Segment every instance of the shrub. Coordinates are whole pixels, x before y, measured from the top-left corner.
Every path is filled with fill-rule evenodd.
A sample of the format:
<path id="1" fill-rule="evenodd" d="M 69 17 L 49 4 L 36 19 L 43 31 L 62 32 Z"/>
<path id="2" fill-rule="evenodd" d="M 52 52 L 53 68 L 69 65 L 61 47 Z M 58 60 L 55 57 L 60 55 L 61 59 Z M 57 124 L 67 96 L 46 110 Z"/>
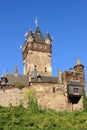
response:
<path id="1" fill-rule="evenodd" d="M 84 111 L 86 111 L 87 113 L 87 99 L 86 94 L 84 88 L 83 90 L 83 107 Z"/>
<path id="2" fill-rule="evenodd" d="M 16 86 L 18 89 L 22 89 L 26 86 L 22 83 L 20 82 L 16 84 Z"/>

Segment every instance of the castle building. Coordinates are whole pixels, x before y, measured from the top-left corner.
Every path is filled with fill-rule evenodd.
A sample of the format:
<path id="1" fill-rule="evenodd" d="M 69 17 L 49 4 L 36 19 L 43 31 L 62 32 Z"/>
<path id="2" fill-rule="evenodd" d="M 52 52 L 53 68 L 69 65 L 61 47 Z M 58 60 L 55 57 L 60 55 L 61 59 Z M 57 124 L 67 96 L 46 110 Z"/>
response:
<path id="1" fill-rule="evenodd" d="M 28 89 L 32 88 L 35 92 L 35 95 L 37 99 L 38 103 L 41 107 L 55 109 L 53 110 L 61 111 L 65 110 L 69 111 L 78 110 L 82 110 L 83 108 L 83 102 L 82 91 L 83 89 L 86 90 L 85 77 L 84 66 L 81 62 L 79 58 L 76 59 L 76 64 L 70 70 L 62 72 L 61 70 L 58 70 L 58 77 L 53 77 L 52 74 L 52 40 L 49 33 L 47 31 L 46 36 L 45 38 L 44 38 L 40 30 L 39 26 L 36 26 L 35 32 L 34 32 L 31 30 L 29 31 L 25 41 L 22 47 L 23 62 L 24 68 L 24 75 L 18 74 L 18 69 L 15 65 L 14 74 L 7 74 L 2 76 L 0 82 L 0 88 L 1 86 L 0 93 L 0 105 L 4 106 L 8 106 L 10 102 L 13 105 L 18 105 L 19 103 L 19 91 L 17 87 L 16 89 L 16 84 L 19 82 L 23 83 L 27 88 Z M 26 88 L 25 87 L 22 91 L 22 99 L 24 104 L 26 105 L 25 100 L 23 96 L 26 90 Z"/>
<path id="2" fill-rule="evenodd" d="M 31 74 L 31 73 L 34 67 L 37 71 L 37 73 L 45 76 L 52 76 L 52 72 L 51 57 L 51 45 L 52 47 L 51 42 L 52 41 L 48 32 L 46 35 L 46 38 L 44 39 L 39 28 L 40 27 L 36 27 L 35 34 L 34 32 L 33 34 L 31 29 L 30 32 L 28 34 L 27 39 L 24 44 L 22 49 L 23 53 L 23 57 L 24 69 L 24 74 Z"/>

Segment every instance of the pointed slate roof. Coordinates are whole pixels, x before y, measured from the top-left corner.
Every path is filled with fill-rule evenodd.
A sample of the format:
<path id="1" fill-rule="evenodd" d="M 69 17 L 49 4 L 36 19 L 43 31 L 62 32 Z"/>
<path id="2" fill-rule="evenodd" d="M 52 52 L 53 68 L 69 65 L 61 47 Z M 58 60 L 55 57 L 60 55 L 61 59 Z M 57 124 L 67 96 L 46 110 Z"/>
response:
<path id="1" fill-rule="evenodd" d="M 52 40 L 49 33 L 47 31 L 46 36 L 46 38 L 50 39 L 51 40 Z"/>
<path id="2" fill-rule="evenodd" d="M 19 75 L 18 73 L 18 76 L 16 76 L 13 74 L 7 74 L 6 77 L 8 81 L 7 85 L 15 85 L 15 83 L 20 82 L 27 86 L 28 84 L 29 86 L 29 79 L 27 75 Z"/>
<path id="3" fill-rule="evenodd" d="M 75 66 L 79 65 L 83 65 L 82 64 L 79 57 L 76 59 L 76 63 Z"/>
<path id="4" fill-rule="evenodd" d="M 35 40 L 35 42 L 40 43 L 44 43 L 44 39 L 42 34 L 38 26 L 37 26 L 34 34 Z"/>
<path id="5" fill-rule="evenodd" d="M 32 30 L 30 28 L 29 34 L 28 32 L 28 36 L 32 36 L 33 34 Z"/>

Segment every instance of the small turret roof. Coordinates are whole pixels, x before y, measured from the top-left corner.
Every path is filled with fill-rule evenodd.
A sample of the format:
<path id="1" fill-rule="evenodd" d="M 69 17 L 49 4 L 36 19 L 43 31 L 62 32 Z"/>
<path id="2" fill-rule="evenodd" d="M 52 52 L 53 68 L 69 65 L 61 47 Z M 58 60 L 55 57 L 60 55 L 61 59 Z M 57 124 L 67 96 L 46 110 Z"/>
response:
<path id="1" fill-rule="evenodd" d="M 33 34 L 31 28 L 28 34 L 28 36 L 32 36 Z"/>
<path id="2" fill-rule="evenodd" d="M 52 40 L 49 33 L 47 31 L 46 36 L 46 38 L 50 39 L 51 40 Z"/>
<path id="3" fill-rule="evenodd" d="M 83 65 L 82 64 L 79 57 L 77 57 L 75 66 L 79 65 Z"/>

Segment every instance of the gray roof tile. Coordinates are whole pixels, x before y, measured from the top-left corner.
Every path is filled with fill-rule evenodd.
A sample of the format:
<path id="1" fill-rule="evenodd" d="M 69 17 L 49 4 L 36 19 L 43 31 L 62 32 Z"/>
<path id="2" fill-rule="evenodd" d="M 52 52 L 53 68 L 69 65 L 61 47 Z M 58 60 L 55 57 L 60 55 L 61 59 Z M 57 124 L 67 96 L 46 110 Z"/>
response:
<path id="1" fill-rule="evenodd" d="M 71 82 L 67 85 L 70 86 L 81 86 L 82 87 L 81 83 L 77 80 L 74 80 L 70 81 Z"/>
<path id="2" fill-rule="evenodd" d="M 16 76 L 13 74 L 8 74 L 6 75 L 8 82 L 7 84 L 10 85 L 15 85 L 15 83 L 20 82 L 24 84 L 24 85 L 28 85 L 29 84 L 29 80 L 27 75 L 20 75 Z"/>
<path id="3" fill-rule="evenodd" d="M 56 77 L 52 77 L 42 76 L 38 76 L 36 79 L 32 79 L 31 82 L 40 83 L 38 82 L 45 83 L 58 83 L 58 78 Z"/>

